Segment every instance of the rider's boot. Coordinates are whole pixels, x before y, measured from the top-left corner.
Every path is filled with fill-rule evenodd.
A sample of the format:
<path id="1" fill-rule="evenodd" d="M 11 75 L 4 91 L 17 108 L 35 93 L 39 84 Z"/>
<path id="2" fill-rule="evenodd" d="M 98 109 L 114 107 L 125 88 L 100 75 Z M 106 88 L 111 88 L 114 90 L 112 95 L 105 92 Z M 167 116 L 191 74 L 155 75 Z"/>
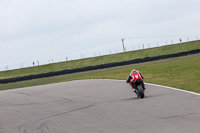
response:
<path id="1" fill-rule="evenodd" d="M 137 93 L 135 88 L 133 86 L 133 89 L 132 87 L 133 93 L 134 91 L 138 98 L 139 96 L 139 94 Z"/>
<path id="2" fill-rule="evenodd" d="M 134 87 L 132 88 L 133 92 L 136 92 L 136 89 Z"/>

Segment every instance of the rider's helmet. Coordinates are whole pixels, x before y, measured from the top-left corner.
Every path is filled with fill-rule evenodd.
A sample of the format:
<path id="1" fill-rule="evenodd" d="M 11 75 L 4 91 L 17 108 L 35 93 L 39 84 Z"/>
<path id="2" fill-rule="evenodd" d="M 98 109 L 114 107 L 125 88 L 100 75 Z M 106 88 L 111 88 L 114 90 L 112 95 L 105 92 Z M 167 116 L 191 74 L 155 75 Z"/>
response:
<path id="1" fill-rule="evenodd" d="M 130 74 L 130 75 L 135 74 L 137 74 L 138 71 L 134 69 L 133 69 Z"/>

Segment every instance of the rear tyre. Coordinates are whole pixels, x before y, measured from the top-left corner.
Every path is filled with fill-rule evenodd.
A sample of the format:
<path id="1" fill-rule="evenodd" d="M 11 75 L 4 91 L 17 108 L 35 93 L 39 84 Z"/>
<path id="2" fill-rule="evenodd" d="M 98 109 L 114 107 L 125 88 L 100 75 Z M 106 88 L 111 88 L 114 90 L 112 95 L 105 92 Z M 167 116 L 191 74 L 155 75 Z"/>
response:
<path id="1" fill-rule="evenodd" d="M 145 97 L 143 87 L 140 85 L 137 86 L 138 92 L 138 97 L 140 98 L 144 98 Z"/>

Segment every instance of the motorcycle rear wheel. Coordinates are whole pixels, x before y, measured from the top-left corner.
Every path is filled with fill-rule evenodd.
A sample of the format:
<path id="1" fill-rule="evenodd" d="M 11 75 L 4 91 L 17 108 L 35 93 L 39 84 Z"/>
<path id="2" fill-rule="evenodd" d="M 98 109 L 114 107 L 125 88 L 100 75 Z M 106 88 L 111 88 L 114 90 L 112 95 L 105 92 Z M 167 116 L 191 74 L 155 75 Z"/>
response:
<path id="1" fill-rule="evenodd" d="M 138 85 L 137 88 L 139 98 L 144 98 L 145 97 L 143 87 L 140 85 Z"/>

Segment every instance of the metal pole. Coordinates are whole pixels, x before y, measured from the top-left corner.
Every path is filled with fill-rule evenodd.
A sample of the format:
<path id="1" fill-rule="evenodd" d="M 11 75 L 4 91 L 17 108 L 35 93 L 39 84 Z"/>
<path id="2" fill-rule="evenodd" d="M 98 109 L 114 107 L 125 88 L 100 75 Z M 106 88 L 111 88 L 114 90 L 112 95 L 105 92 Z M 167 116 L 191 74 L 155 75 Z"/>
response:
<path id="1" fill-rule="evenodd" d="M 122 39 L 123 51 L 125 52 L 124 40 L 125 39 Z"/>

